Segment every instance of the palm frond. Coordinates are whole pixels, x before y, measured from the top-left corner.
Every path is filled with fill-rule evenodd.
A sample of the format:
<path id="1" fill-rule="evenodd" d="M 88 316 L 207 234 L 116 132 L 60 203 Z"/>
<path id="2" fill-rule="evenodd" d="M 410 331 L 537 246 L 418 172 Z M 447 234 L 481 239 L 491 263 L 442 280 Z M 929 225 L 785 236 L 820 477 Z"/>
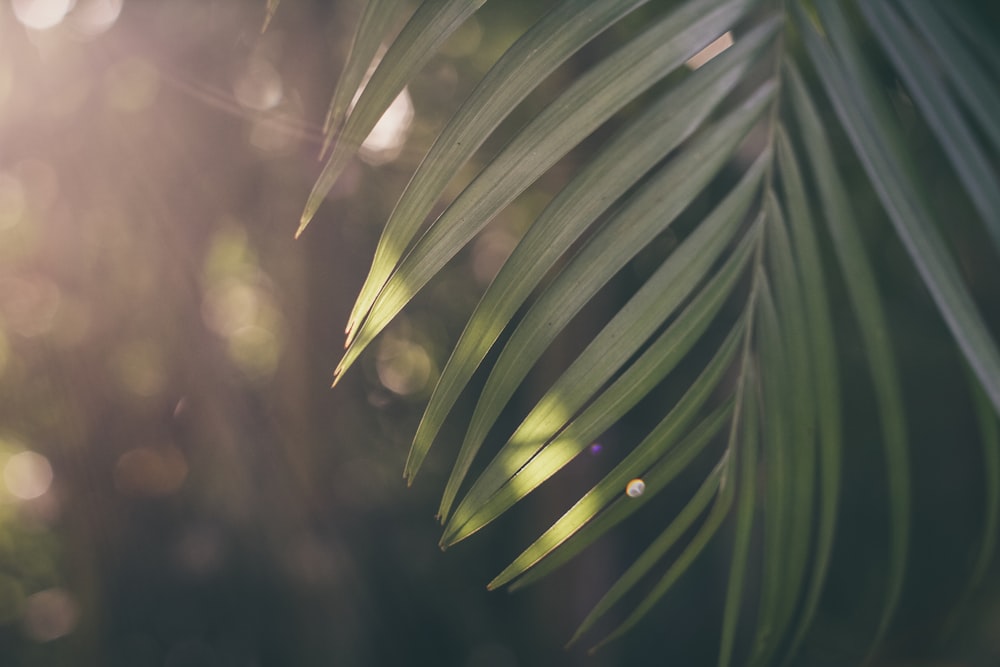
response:
<path id="1" fill-rule="evenodd" d="M 1000 353 L 994 336 L 941 233 L 941 225 L 876 72 L 890 68 L 942 153 L 984 232 L 1000 251 L 1000 193 L 995 163 L 1000 141 L 997 52 L 965 4 L 858 2 L 856 15 L 847 2 L 764 0 L 688 0 L 678 3 L 577 77 L 504 145 L 433 222 L 424 222 L 453 177 L 544 78 L 646 3 L 639 0 L 563 0 L 537 20 L 497 61 L 441 131 L 391 213 L 347 325 L 347 350 L 334 375 L 339 378 L 396 316 L 491 220 L 573 149 L 610 122 L 617 127 L 535 219 L 471 313 L 427 405 L 404 471 L 411 483 L 453 408 L 505 331 L 509 333 L 478 396 L 439 507 L 447 547 L 480 530 L 559 472 L 659 386 L 721 339 L 650 432 L 489 584 L 525 586 L 561 566 L 681 476 L 703 476 L 697 490 L 583 621 L 571 644 L 587 634 L 658 568 L 664 573 L 598 646 L 627 632 L 663 597 L 726 525 L 733 527 L 718 663 L 780 664 L 796 655 L 816 614 L 832 555 L 841 489 L 842 433 L 841 381 L 834 323 L 848 314 L 835 312 L 830 292 L 841 283 L 860 337 L 879 415 L 890 533 L 881 609 L 870 639 L 874 648 L 884 639 L 903 591 L 911 534 L 911 457 L 904 398 L 885 306 L 859 220 L 859 201 L 844 182 L 843 151 L 833 151 L 831 133 L 842 133 L 974 377 L 984 444 L 987 521 L 973 576 L 981 578 L 994 550 L 1000 501 L 1000 461 L 995 414 L 1000 413 Z M 379 59 L 379 49 L 395 19 L 392 2 L 369 1 L 325 122 L 330 154 L 302 215 L 300 234 L 379 117 L 446 38 L 485 2 L 426 1 L 419 6 Z M 681 226 L 681 241 L 561 373 L 470 483 L 466 478 L 509 401 L 557 338 L 592 299 L 667 228 Z M 684 63 L 726 32 L 735 36 L 733 46 L 695 70 Z M 743 642 L 747 592 L 758 591 L 754 632 Z M 635 477 L 645 481 L 645 493 L 634 499 L 623 491 Z M 824 265 L 827 239 L 837 270 Z"/>

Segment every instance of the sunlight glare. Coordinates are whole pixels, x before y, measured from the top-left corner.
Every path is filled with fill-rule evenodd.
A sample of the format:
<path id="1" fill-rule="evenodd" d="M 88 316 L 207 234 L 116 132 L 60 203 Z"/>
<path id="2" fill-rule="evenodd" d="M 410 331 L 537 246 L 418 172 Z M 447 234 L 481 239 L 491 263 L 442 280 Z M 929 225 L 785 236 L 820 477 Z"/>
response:
<path id="1" fill-rule="evenodd" d="M 3 476 L 6 487 L 10 494 L 22 500 L 29 500 L 37 498 L 45 494 L 49 489 L 53 480 L 53 471 L 47 458 L 33 451 L 23 451 L 11 456 L 4 467 Z"/>
<path id="2" fill-rule="evenodd" d="M 12 8 L 17 19 L 26 27 L 37 30 L 44 30 L 52 28 L 61 23 L 72 6 L 72 0 L 12 0 Z"/>
<path id="3" fill-rule="evenodd" d="M 233 85 L 234 95 L 239 104 L 245 108 L 258 111 L 264 111 L 272 109 L 283 100 L 283 89 L 281 76 L 275 67 L 265 59 L 257 57 L 251 59 L 243 72 L 236 80 Z"/>
<path id="4" fill-rule="evenodd" d="M 404 88 L 385 112 L 363 143 L 360 150 L 360 156 L 366 162 L 376 166 L 390 162 L 398 158 L 408 137 L 414 114 L 414 107 L 408 89 Z"/>

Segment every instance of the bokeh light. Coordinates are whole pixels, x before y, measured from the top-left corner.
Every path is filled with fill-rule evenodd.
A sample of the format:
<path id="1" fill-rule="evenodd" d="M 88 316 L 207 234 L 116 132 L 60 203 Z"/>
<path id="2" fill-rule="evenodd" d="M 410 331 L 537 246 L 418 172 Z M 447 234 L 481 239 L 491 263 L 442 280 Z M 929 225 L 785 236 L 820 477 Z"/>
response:
<path id="1" fill-rule="evenodd" d="M 3 478 L 7 491 L 12 495 L 22 500 L 30 500 L 40 497 L 48 491 L 53 481 L 53 471 L 47 458 L 42 455 L 32 451 L 24 451 L 10 456 L 3 468 Z"/>
<path id="2" fill-rule="evenodd" d="M 409 336 L 411 327 L 405 323 L 384 336 L 379 342 L 376 354 L 376 369 L 379 380 L 384 387 L 397 395 L 406 396 L 417 394 L 429 388 L 430 383 L 436 373 L 433 361 L 424 346 Z"/>
<path id="3" fill-rule="evenodd" d="M 52 28 L 61 23 L 72 6 L 72 0 L 12 0 L 12 8 L 17 19 L 26 27 L 38 30 L 44 30 Z"/>
<path id="4" fill-rule="evenodd" d="M 225 341 L 229 359 L 250 379 L 265 380 L 271 377 L 278 367 L 284 347 L 284 319 L 269 287 L 270 281 L 258 265 L 256 255 L 249 246 L 245 231 L 234 222 L 215 234 L 203 268 L 204 295 L 201 304 L 201 316 L 207 327 Z"/>
<path id="5" fill-rule="evenodd" d="M 39 642 L 51 641 L 69 634 L 75 628 L 79 615 L 78 606 L 73 596 L 66 590 L 59 588 L 53 588 L 30 595 L 26 600 L 23 620 L 25 633 L 32 639 Z"/>

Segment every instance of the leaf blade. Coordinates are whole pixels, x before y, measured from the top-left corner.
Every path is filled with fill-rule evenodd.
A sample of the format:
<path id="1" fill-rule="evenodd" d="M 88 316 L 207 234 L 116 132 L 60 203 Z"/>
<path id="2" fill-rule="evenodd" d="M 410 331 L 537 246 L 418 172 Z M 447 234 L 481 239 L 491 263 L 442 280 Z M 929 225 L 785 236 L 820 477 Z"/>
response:
<path id="1" fill-rule="evenodd" d="M 585 74 L 522 130 L 492 162 L 474 179 L 409 252 L 381 291 L 335 372 L 339 376 L 411 298 L 477 233 L 501 210 L 574 146 L 626 104 L 665 76 L 741 16 L 755 0 L 728 0 L 706 14 L 702 14 L 703 7 L 716 4 L 717 0 L 689 0 L 681 9 L 667 16 Z"/>
<path id="2" fill-rule="evenodd" d="M 754 52 L 767 42 L 778 24 L 770 20 L 745 36 L 734 47 L 704 67 L 698 77 L 690 79 L 652 105 L 650 109 L 605 146 L 570 184 L 563 189 L 535 222 L 515 249 L 481 299 L 454 348 L 418 426 L 404 474 L 412 480 L 451 408 L 506 324 L 567 247 L 578 239 L 603 210 L 603 203 L 617 198 L 656 162 L 686 138 L 747 69 L 746 54 Z"/>

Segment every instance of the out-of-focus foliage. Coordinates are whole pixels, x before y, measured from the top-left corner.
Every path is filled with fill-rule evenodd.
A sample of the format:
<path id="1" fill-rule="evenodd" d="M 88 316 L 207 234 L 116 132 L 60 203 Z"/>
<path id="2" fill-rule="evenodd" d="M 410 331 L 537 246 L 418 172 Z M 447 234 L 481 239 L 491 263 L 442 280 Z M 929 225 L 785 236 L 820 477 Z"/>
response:
<path id="1" fill-rule="evenodd" d="M 407 434 L 419 417 L 412 406 L 433 380 L 445 338 L 456 325 L 445 313 L 416 310 L 395 329 L 359 375 L 335 395 L 327 390 L 334 357 L 328 344 L 338 330 L 379 230 L 368 222 L 388 214 L 383 191 L 402 187 L 402 176 L 386 171 L 373 182 L 359 178 L 365 163 L 355 164 L 330 201 L 341 208 L 340 223 L 305 247 L 281 223 L 296 215 L 317 173 L 325 82 L 335 79 L 358 8 L 353 3 L 285 2 L 263 35 L 264 4 L 239 0 L 34 2 L 1 0 L 0 16 L 0 665 L 258 665 L 481 664 L 557 640 L 528 626 L 527 616 L 489 601 L 474 570 L 447 595 L 428 595 L 455 561 L 439 559 L 429 497 L 416 504 L 399 481 Z M 443 98 L 458 86 L 458 60 L 440 59 L 438 78 L 412 90 L 415 100 Z M 371 147 L 371 160 L 413 162 L 397 137 Z M 464 269 L 447 285 L 460 309 L 476 291 Z M 415 121 L 408 136 L 426 132 Z"/>

